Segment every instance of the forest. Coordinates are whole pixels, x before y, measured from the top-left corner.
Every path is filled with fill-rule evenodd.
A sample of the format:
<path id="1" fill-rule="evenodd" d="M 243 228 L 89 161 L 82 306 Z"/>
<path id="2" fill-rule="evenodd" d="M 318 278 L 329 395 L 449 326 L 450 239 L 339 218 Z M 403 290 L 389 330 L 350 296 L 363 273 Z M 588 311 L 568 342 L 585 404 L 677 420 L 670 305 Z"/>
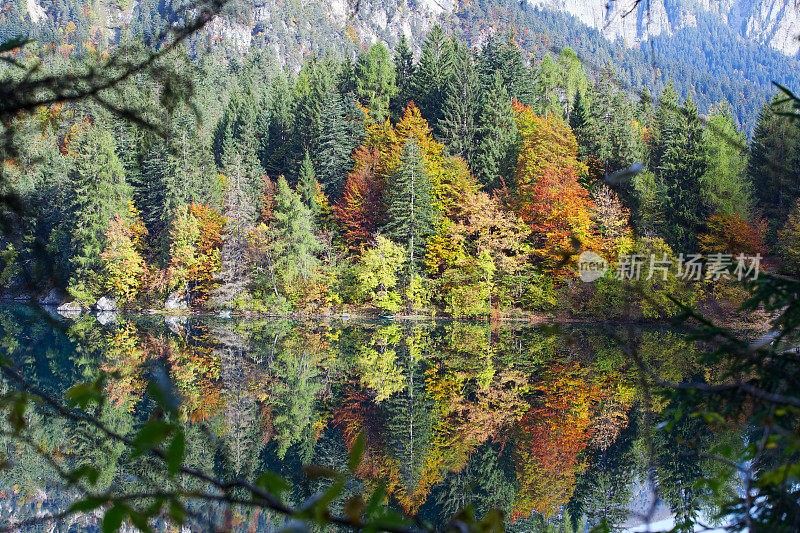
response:
<path id="1" fill-rule="evenodd" d="M 751 141 L 739 130 L 727 104 L 718 104 L 710 115 L 701 115 L 691 97 L 681 101 L 671 84 L 656 96 L 626 92 L 612 67 L 589 73 L 571 48 L 532 64 L 511 34 L 494 36 L 477 51 L 436 25 L 416 58 L 403 37 L 392 52 L 379 42 L 363 49 L 355 60 L 309 56 L 296 76 L 260 50 L 236 60 L 213 54 L 187 75 L 196 77 L 197 94 L 168 115 L 165 137 L 115 117 L 99 105 L 65 103 L 42 107 L 17 119 L 16 156 L 3 162 L 9 189 L 26 208 L 2 241 L 2 282 L 6 296 L 24 297 L 32 279 L 41 293 L 64 288 L 75 305 L 89 308 L 105 295 L 122 308 L 159 308 L 167 298 L 177 307 L 221 309 L 260 314 L 392 313 L 477 317 L 523 314 L 598 316 L 652 317 L 654 296 L 669 310 L 668 294 L 725 313 L 743 298 L 728 275 L 689 280 L 674 275 L 621 279 L 615 266 L 632 254 L 680 263 L 690 253 L 732 261 L 742 255 L 764 257 L 764 268 L 792 274 L 800 248 L 800 222 L 797 127 L 785 114 L 790 107 L 777 95 L 763 106 Z M 585 284 L 576 279 L 576 258 L 586 249 L 597 253 L 612 266 L 597 283 Z M 126 101 L 146 101 L 156 88 L 143 82 L 125 89 Z M 608 179 L 630 167 L 638 170 L 629 181 Z"/>

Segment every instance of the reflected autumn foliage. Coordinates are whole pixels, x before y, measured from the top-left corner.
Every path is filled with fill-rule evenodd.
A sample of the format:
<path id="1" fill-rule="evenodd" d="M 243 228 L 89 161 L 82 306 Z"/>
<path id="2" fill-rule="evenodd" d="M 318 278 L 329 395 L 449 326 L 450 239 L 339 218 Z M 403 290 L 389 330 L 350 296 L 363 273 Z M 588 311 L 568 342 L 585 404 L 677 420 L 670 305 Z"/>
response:
<path id="1" fill-rule="evenodd" d="M 151 378 L 164 370 L 182 407 L 188 435 L 197 439 L 187 444 L 192 462 L 235 475 L 255 475 L 268 468 L 289 479 L 295 499 L 301 502 L 310 489 L 298 466 L 311 463 L 344 470 L 348 451 L 363 432 L 366 449 L 351 486 L 365 493 L 382 484 L 388 504 L 433 521 L 445 520 L 448 514 L 469 504 L 484 513 L 488 505 L 502 505 L 510 524 L 562 516 L 570 508 L 605 509 L 601 504 L 580 502 L 593 497 L 586 480 L 601 459 L 607 465 L 626 429 L 641 400 L 625 360 L 605 336 L 589 331 L 459 322 L 338 324 L 287 321 L 226 321 L 193 317 L 180 323 L 152 318 L 129 321 L 120 318 L 104 326 L 82 319 L 74 323 L 71 335 L 86 347 L 72 362 L 85 377 L 93 366 L 108 372 L 109 415 L 121 429 L 136 427 Z M 678 334 L 642 331 L 637 339 L 651 363 L 668 375 L 678 377 L 692 372 L 686 356 L 663 359 L 663 354 L 683 354 L 688 346 Z M 203 435 L 217 439 L 213 449 L 197 440 Z M 19 337 L 19 326 L 6 323 L 6 330 Z M 639 466 L 629 464 L 625 471 L 634 476 Z"/>

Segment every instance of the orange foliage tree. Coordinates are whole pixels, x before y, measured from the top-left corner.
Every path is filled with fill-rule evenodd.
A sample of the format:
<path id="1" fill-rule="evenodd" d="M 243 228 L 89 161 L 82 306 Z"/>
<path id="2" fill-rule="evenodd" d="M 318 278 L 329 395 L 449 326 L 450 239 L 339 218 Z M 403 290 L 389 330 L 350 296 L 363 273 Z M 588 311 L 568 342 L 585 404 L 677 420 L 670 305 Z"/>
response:
<path id="1" fill-rule="evenodd" d="M 529 516 L 532 511 L 550 517 L 559 512 L 572 496 L 575 487 L 576 475 L 586 467 L 581 455 L 591 440 L 592 433 L 590 413 L 592 405 L 597 402 L 598 391 L 586 380 L 586 372 L 577 363 L 553 364 L 532 386 L 541 399 L 526 414 L 517 427 L 516 440 L 512 454 L 516 469 L 519 489 L 511 517 L 512 521 Z"/>
<path id="2" fill-rule="evenodd" d="M 587 174 L 586 166 L 577 160 L 577 143 L 571 129 L 560 119 L 550 115 L 544 117 L 536 116 L 529 107 L 515 104 L 515 109 L 519 139 L 517 166 L 509 187 L 504 193 L 507 202 L 530 226 L 534 233 L 536 252 L 547 266 L 552 266 L 567 253 L 572 256 L 576 254 L 564 250 L 576 251 L 572 239 L 577 238 L 582 248 L 589 242 L 591 221 L 589 210 L 592 204 L 589 194 L 578 181 Z"/>
<path id="3" fill-rule="evenodd" d="M 707 225 L 707 232 L 698 236 L 701 251 L 707 255 L 716 253 L 753 255 L 766 253 L 766 246 L 764 242 L 765 225 L 763 221 L 754 225 L 750 223 L 738 214 L 728 214 L 723 213 L 712 215 L 709 219 Z"/>
<path id="4" fill-rule="evenodd" d="M 201 204 L 192 203 L 189 208 L 189 212 L 198 222 L 199 233 L 196 243 L 197 262 L 192 274 L 194 301 L 199 304 L 205 303 L 216 284 L 215 275 L 221 268 L 221 260 L 220 253 L 222 245 L 222 236 L 226 222 L 225 217 L 211 207 Z"/>

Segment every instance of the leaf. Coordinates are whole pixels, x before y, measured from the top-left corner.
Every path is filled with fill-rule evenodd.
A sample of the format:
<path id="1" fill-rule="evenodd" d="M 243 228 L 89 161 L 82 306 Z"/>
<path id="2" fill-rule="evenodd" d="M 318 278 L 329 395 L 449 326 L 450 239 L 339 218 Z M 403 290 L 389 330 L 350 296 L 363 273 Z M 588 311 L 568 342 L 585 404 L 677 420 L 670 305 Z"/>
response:
<path id="1" fill-rule="evenodd" d="M 27 402 L 23 399 L 18 399 L 13 404 L 8 414 L 8 420 L 15 432 L 19 433 L 23 429 L 26 427 L 26 422 L 24 416 L 25 411 L 27 407 Z"/>
<path id="2" fill-rule="evenodd" d="M 180 469 L 184 458 L 186 445 L 184 432 L 182 429 L 178 429 L 175 433 L 166 453 L 167 459 L 167 470 L 169 476 L 175 476 Z"/>
<path id="3" fill-rule="evenodd" d="M 83 464 L 69 473 L 69 478 L 75 482 L 77 482 L 84 478 L 92 485 L 96 483 L 100 475 L 100 471 L 95 467 L 87 464 Z"/>
<path id="4" fill-rule="evenodd" d="M 23 46 L 33 40 L 22 36 L 18 36 L 7 40 L 4 42 L 0 43 L 0 53 L 4 53 L 15 49 Z"/>
<path id="5" fill-rule="evenodd" d="M 148 523 L 147 518 L 144 514 L 131 511 L 129 514 L 130 521 L 134 524 L 133 525 L 141 531 L 146 533 L 152 531 Z"/>
<path id="6" fill-rule="evenodd" d="M 365 434 L 361 431 L 355 440 L 349 453 L 349 461 L 348 465 L 351 472 L 353 472 L 357 469 L 361 462 L 365 447 Z"/>
<path id="7" fill-rule="evenodd" d="M 98 508 L 107 502 L 107 499 L 98 497 L 88 497 L 84 499 L 76 502 L 70 507 L 69 512 L 72 513 L 84 513 L 92 511 Z"/>
<path id="8" fill-rule="evenodd" d="M 145 451 L 153 448 L 165 440 L 174 429 L 172 425 L 161 421 L 150 421 L 140 430 L 133 442 L 138 449 L 138 453 L 132 454 L 136 457 Z"/>
<path id="9" fill-rule="evenodd" d="M 341 475 L 337 472 L 329 468 L 318 465 L 307 465 L 302 467 L 302 471 L 308 478 L 312 480 L 319 479 L 333 479 L 338 477 Z"/>
<path id="10" fill-rule="evenodd" d="M 178 524 L 184 524 L 186 512 L 185 509 L 181 503 L 174 500 L 170 502 L 169 509 L 169 515 L 172 520 Z"/>
<path id="11" fill-rule="evenodd" d="M 65 394 L 68 405 L 78 407 L 84 410 L 91 402 L 101 403 L 102 399 L 102 394 L 97 382 L 86 382 L 77 384 L 70 388 Z"/>
<path id="12" fill-rule="evenodd" d="M 289 489 L 289 483 L 273 472 L 268 471 L 261 474 L 256 480 L 256 485 L 264 489 L 268 492 L 276 496 L 280 496 L 281 493 Z"/>
<path id="13" fill-rule="evenodd" d="M 383 484 L 380 484 L 373 492 L 368 501 L 366 507 L 366 515 L 369 517 L 374 516 L 379 507 L 382 505 L 386 494 Z"/>
<path id="14" fill-rule="evenodd" d="M 361 522 L 361 518 L 365 505 L 360 493 L 350 497 L 344 507 L 344 513 L 353 523 L 358 524 Z"/>
<path id="15" fill-rule="evenodd" d="M 128 509 L 124 506 L 120 504 L 116 504 L 106 512 L 103 518 L 102 529 L 103 533 L 113 533 L 119 530 L 124 519 L 128 513 Z"/>

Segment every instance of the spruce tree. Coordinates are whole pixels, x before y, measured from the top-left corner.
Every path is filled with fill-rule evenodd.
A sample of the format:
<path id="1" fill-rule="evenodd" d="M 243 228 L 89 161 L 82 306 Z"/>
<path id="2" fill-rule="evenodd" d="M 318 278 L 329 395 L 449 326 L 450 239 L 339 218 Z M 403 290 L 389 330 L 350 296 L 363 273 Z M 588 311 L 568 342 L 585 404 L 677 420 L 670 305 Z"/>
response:
<path id="1" fill-rule="evenodd" d="M 408 261 L 410 274 L 422 271 L 423 267 L 427 240 L 434 232 L 436 213 L 433 205 L 432 188 L 430 178 L 426 169 L 422 152 L 415 139 L 409 139 L 403 147 L 399 164 L 390 187 L 387 213 L 389 222 L 383 227 L 383 231 L 390 240 L 397 243 L 406 243 L 408 252 Z"/>
<path id="2" fill-rule="evenodd" d="M 661 210 L 665 218 L 662 230 L 666 241 L 677 251 L 690 252 L 696 249 L 698 235 L 708 218 L 708 208 L 703 200 L 702 180 L 707 168 L 707 157 L 703 136 L 703 126 L 696 107 L 689 98 L 682 107 L 678 105 L 678 98 L 672 86 L 668 86 L 662 94 L 654 121 L 656 130 L 651 148 L 650 164 L 661 194 L 660 200 Z"/>
<path id="3" fill-rule="evenodd" d="M 363 104 L 368 108 L 373 119 L 378 122 L 382 122 L 388 118 L 389 108 L 389 99 L 397 92 L 396 75 L 389 52 L 383 44 L 379 42 L 372 45 L 369 50 L 360 54 L 355 69 L 356 93 Z"/>
<path id="4" fill-rule="evenodd" d="M 72 194 L 70 205 L 70 234 L 72 277 L 70 285 L 79 299 L 97 297 L 102 262 L 100 257 L 105 241 L 105 232 L 112 217 L 124 212 L 129 195 L 125 179 L 123 166 L 116 153 L 114 140 L 109 130 L 99 125 L 94 125 L 82 134 L 77 144 L 75 161 L 69 173 L 69 184 Z"/>
<path id="5" fill-rule="evenodd" d="M 413 81 L 415 69 L 412 52 L 409 47 L 405 34 L 401 34 L 394 52 L 394 64 L 397 90 L 391 100 L 390 107 L 393 115 L 400 116 L 412 97 L 413 91 Z"/>
<path id="6" fill-rule="evenodd" d="M 800 126 L 779 113 L 787 110 L 778 104 L 777 96 L 769 103 L 765 104 L 759 115 L 758 122 L 751 141 L 749 158 L 747 164 L 747 174 L 752 184 L 758 207 L 764 214 L 769 224 L 770 241 L 774 238 L 775 231 L 784 224 L 797 199 L 800 195 L 800 171 L 793 163 L 799 161 Z"/>
<path id="7" fill-rule="evenodd" d="M 319 122 L 320 137 L 319 142 L 319 150 L 316 158 L 319 178 L 319 182 L 327 196 L 334 198 L 338 196 L 350 166 L 351 140 L 347 135 L 348 125 L 344 117 L 342 97 L 333 89 L 326 98 Z"/>
<path id="8" fill-rule="evenodd" d="M 512 151 L 516 137 L 516 124 L 510 98 L 502 83 L 500 74 L 495 72 L 492 85 L 484 93 L 477 122 L 478 122 L 477 146 L 472 169 L 478 179 L 485 187 L 492 188 L 499 186 L 502 181 L 503 174 L 508 173 L 513 157 Z"/>
<path id="9" fill-rule="evenodd" d="M 276 221 L 273 225 L 275 236 L 276 268 L 282 275 L 284 282 L 293 282 L 299 277 L 304 282 L 308 281 L 316 271 L 319 261 L 316 256 L 321 248 L 320 244 L 315 235 L 315 228 L 314 217 L 309 208 L 303 203 L 299 194 L 291 190 L 284 178 L 279 177 L 274 214 Z"/>
<path id="10" fill-rule="evenodd" d="M 318 183 L 313 165 L 308 151 L 306 151 L 299 170 L 298 191 L 305 205 L 309 207 L 315 216 L 319 213 L 319 207 L 315 199 L 318 188 Z"/>
<path id="11" fill-rule="evenodd" d="M 450 83 L 448 96 L 445 104 L 444 117 L 440 124 L 441 137 L 450 154 L 461 157 L 472 167 L 476 148 L 477 124 L 477 114 L 479 110 L 480 86 L 476 69 L 471 54 L 465 46 L 458 46 L 455 52 L 454 69 L 454 75 Z"/>
<path id="12" fill-rule="evenodd" d="M 425 41 L 419 63 L 416 68 L 413 81 L 413 98 L 422 115 L 436 131 L 443 114 L 444 105 L 447 95 L 447 86 L 452 75 L 453 61 L 453 42 L 447 38 L 442 27 L 437 24 L 430 31 Z"/>

